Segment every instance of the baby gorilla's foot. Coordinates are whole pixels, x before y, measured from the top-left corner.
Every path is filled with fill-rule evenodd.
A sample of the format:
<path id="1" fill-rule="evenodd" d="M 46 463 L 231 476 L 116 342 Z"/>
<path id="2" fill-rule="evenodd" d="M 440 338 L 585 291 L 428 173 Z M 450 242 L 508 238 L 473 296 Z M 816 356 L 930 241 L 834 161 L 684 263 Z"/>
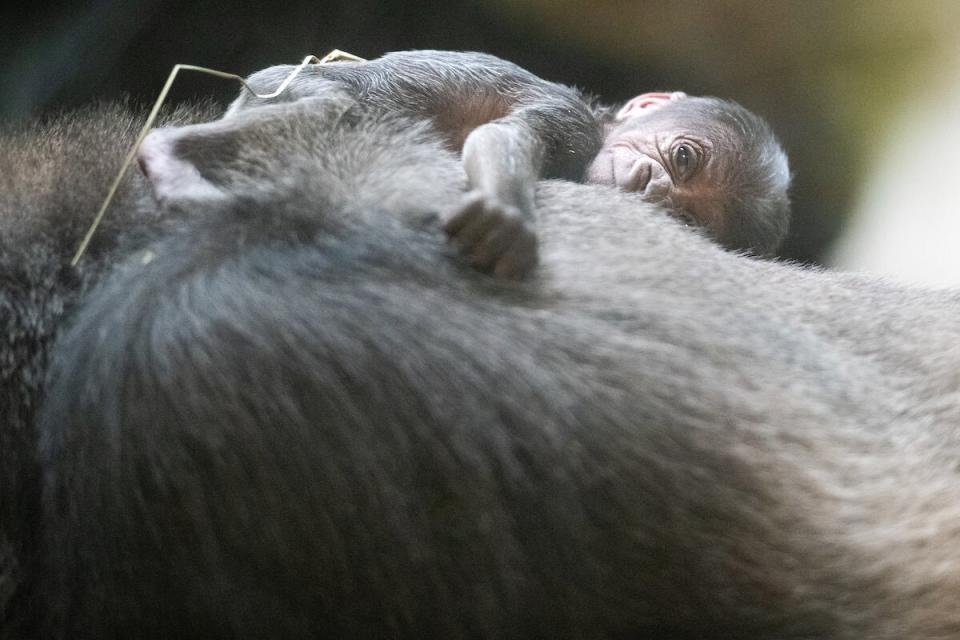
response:
<path id="1" fill-rule="evenodd" d="M 537 239 L 531 222 L 520 209 L 477 191 L 472 191 L 466 195 L 461 205 L 443 225 L 443 229 L 456 244 L 462 254 L 469 259 L 472 265 L 499 278 L 512 279 L 523 278 L 537 263 Z"/>

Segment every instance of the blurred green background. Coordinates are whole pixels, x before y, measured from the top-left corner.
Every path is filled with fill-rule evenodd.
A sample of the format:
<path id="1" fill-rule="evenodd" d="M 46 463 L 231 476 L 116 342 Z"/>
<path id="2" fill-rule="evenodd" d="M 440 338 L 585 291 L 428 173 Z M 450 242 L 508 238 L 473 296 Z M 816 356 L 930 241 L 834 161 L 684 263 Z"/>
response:
<path id="1" fill-rule="evenodd" d="M 937 219 L 947 227 L 926 226 L 947 245 L 955 207 L 948 137 L 938 133 L 960 118 L 957 34 L 960 29 L 960 2 L 945 0 L 493 0 L 486 2 L 431 0 L 299 2 L 199 2 L 176 0 L 104 0 L 60 5 L 55 11 L 44 4 L 4 9 L 0 19 L 0 119 L 10 121 L 84 103 L 96 97 L 132 96 L 135 101 L 151 103 L 174 63 L 191 63 L 244 74 L 271 64 L 297 62 L 308 53 L 322 54 L 337 47 L 368 58 L 395 49 L 420 48 L 483 50 L 511 60 L 548 79 L 577 85 L 614 102 L 644 91 L 664 89 L 730 97 L 769 118 L 792 159 L 794 226 L 781 255 L 804 262 L 832 262 L 856 268 L 873 261 L 881 266 L 892 261 L 877 253 L 871 216 L 904 216 L 923 226 L 922 212 L 937 207 Z M 210 94 L 225 101 L 238 90 L 235 84 L 203 76 L 183 77 L 174 96 Z M 921 259 L 942 272 L 960 268 L 935 261 L 931 243 L 921 237 Z M 921 182 L 899 184 L 909 165 Z M 888 244 L 895 247 L 913 238 L 901 230 Z M 932 186 L 926 167 L 942 169 Z M 936 198 L 925 203 L 920 194 L 936 190 Z M 926 129 L 910 131 L 915 122 L 926 123 Z M 897 211 L 882 213 L 889 202 Z"/>

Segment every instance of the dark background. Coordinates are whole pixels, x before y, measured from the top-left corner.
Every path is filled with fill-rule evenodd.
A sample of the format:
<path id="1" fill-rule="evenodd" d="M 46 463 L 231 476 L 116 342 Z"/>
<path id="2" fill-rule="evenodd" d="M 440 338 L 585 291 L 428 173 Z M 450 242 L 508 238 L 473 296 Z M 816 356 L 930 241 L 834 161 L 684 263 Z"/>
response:
<path id="1" fill-rule="evenodd" d="M 645 91 L 664 89 L 731 97 L 768 118 L 786 146 L 794 170 L 794 228 L 780 254 L 803 261 L 819 262 L 840 229 L 862 179 L 874 140 L 909 98 L 903 86 L 955 30 L 950 1 L 890 2 L 883 0 L 681 0 L 505 0 L 486 2 L 435 0 L 300 2 L 202 2 L 179 0 L 100 0 L 56 5 L 38 3 L 5 9 L 0 17 L 0 120 L 11 122 L 103 98 L 127 96 L 146 105 L 152 103 L 174 63 L 190 63 L 244 75 L 271 64 L 299 62 L 308 52 L 319 56 L 336 47 L 369 58 L 391 50 L 414 48 L 482 50 L 507 58 L 548 79 L 577 85 L 614 102 Z M 238 92 L 236 83 L 187 72 L 176 83 L 173 99 L 209 94 L 225 102 Z"/>

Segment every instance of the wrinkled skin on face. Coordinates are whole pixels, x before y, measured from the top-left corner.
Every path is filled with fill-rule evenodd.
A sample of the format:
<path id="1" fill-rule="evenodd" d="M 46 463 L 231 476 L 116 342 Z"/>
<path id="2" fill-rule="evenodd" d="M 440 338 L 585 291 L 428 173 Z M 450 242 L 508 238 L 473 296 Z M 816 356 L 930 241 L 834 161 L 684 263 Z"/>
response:
<path id="1" fill-rule="evenodd" d="M 646 201 L 663 203 L 679 217 L 692 225 L 703 226 L 716 236 L 722 236 L 726 222 L 723 215 L 724 175 L 728 170 L 736 140 L 733 134 L 705 125 L 703 118 L 696 110 L 678 108 L 694 105 L 700 99 L 689 97 L 683 92 L 641 94 L 627 102 L 605 129 L 603 147 L 587 171 L 587 182 L 616 186 L 625 191 L 639 193 Z"/>

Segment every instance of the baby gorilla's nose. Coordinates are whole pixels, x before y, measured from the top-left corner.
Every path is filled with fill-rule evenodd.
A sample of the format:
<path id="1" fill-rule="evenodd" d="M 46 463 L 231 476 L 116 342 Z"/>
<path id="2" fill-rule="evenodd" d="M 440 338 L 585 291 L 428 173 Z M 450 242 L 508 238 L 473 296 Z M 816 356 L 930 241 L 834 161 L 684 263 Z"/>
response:
<path id="1" fill-rule="evenodd" d="M 649 183 L 653 173 L 653 162 L 645 156 L 628 147 L 618 146 L 613 149 L 611 161 L 612 165 L 613 183 L 621 189 L 630 192 L 643 192 Z"/>
<path id="2" fill-rule="evenodd" d="M 650 162 L 638 158 L 632 165 L 625 168 L 625 170 L 616 172 L 617 185 L 624 191 L 633 192 L 643 192 L 650 181 L 652 172 Z"/>

